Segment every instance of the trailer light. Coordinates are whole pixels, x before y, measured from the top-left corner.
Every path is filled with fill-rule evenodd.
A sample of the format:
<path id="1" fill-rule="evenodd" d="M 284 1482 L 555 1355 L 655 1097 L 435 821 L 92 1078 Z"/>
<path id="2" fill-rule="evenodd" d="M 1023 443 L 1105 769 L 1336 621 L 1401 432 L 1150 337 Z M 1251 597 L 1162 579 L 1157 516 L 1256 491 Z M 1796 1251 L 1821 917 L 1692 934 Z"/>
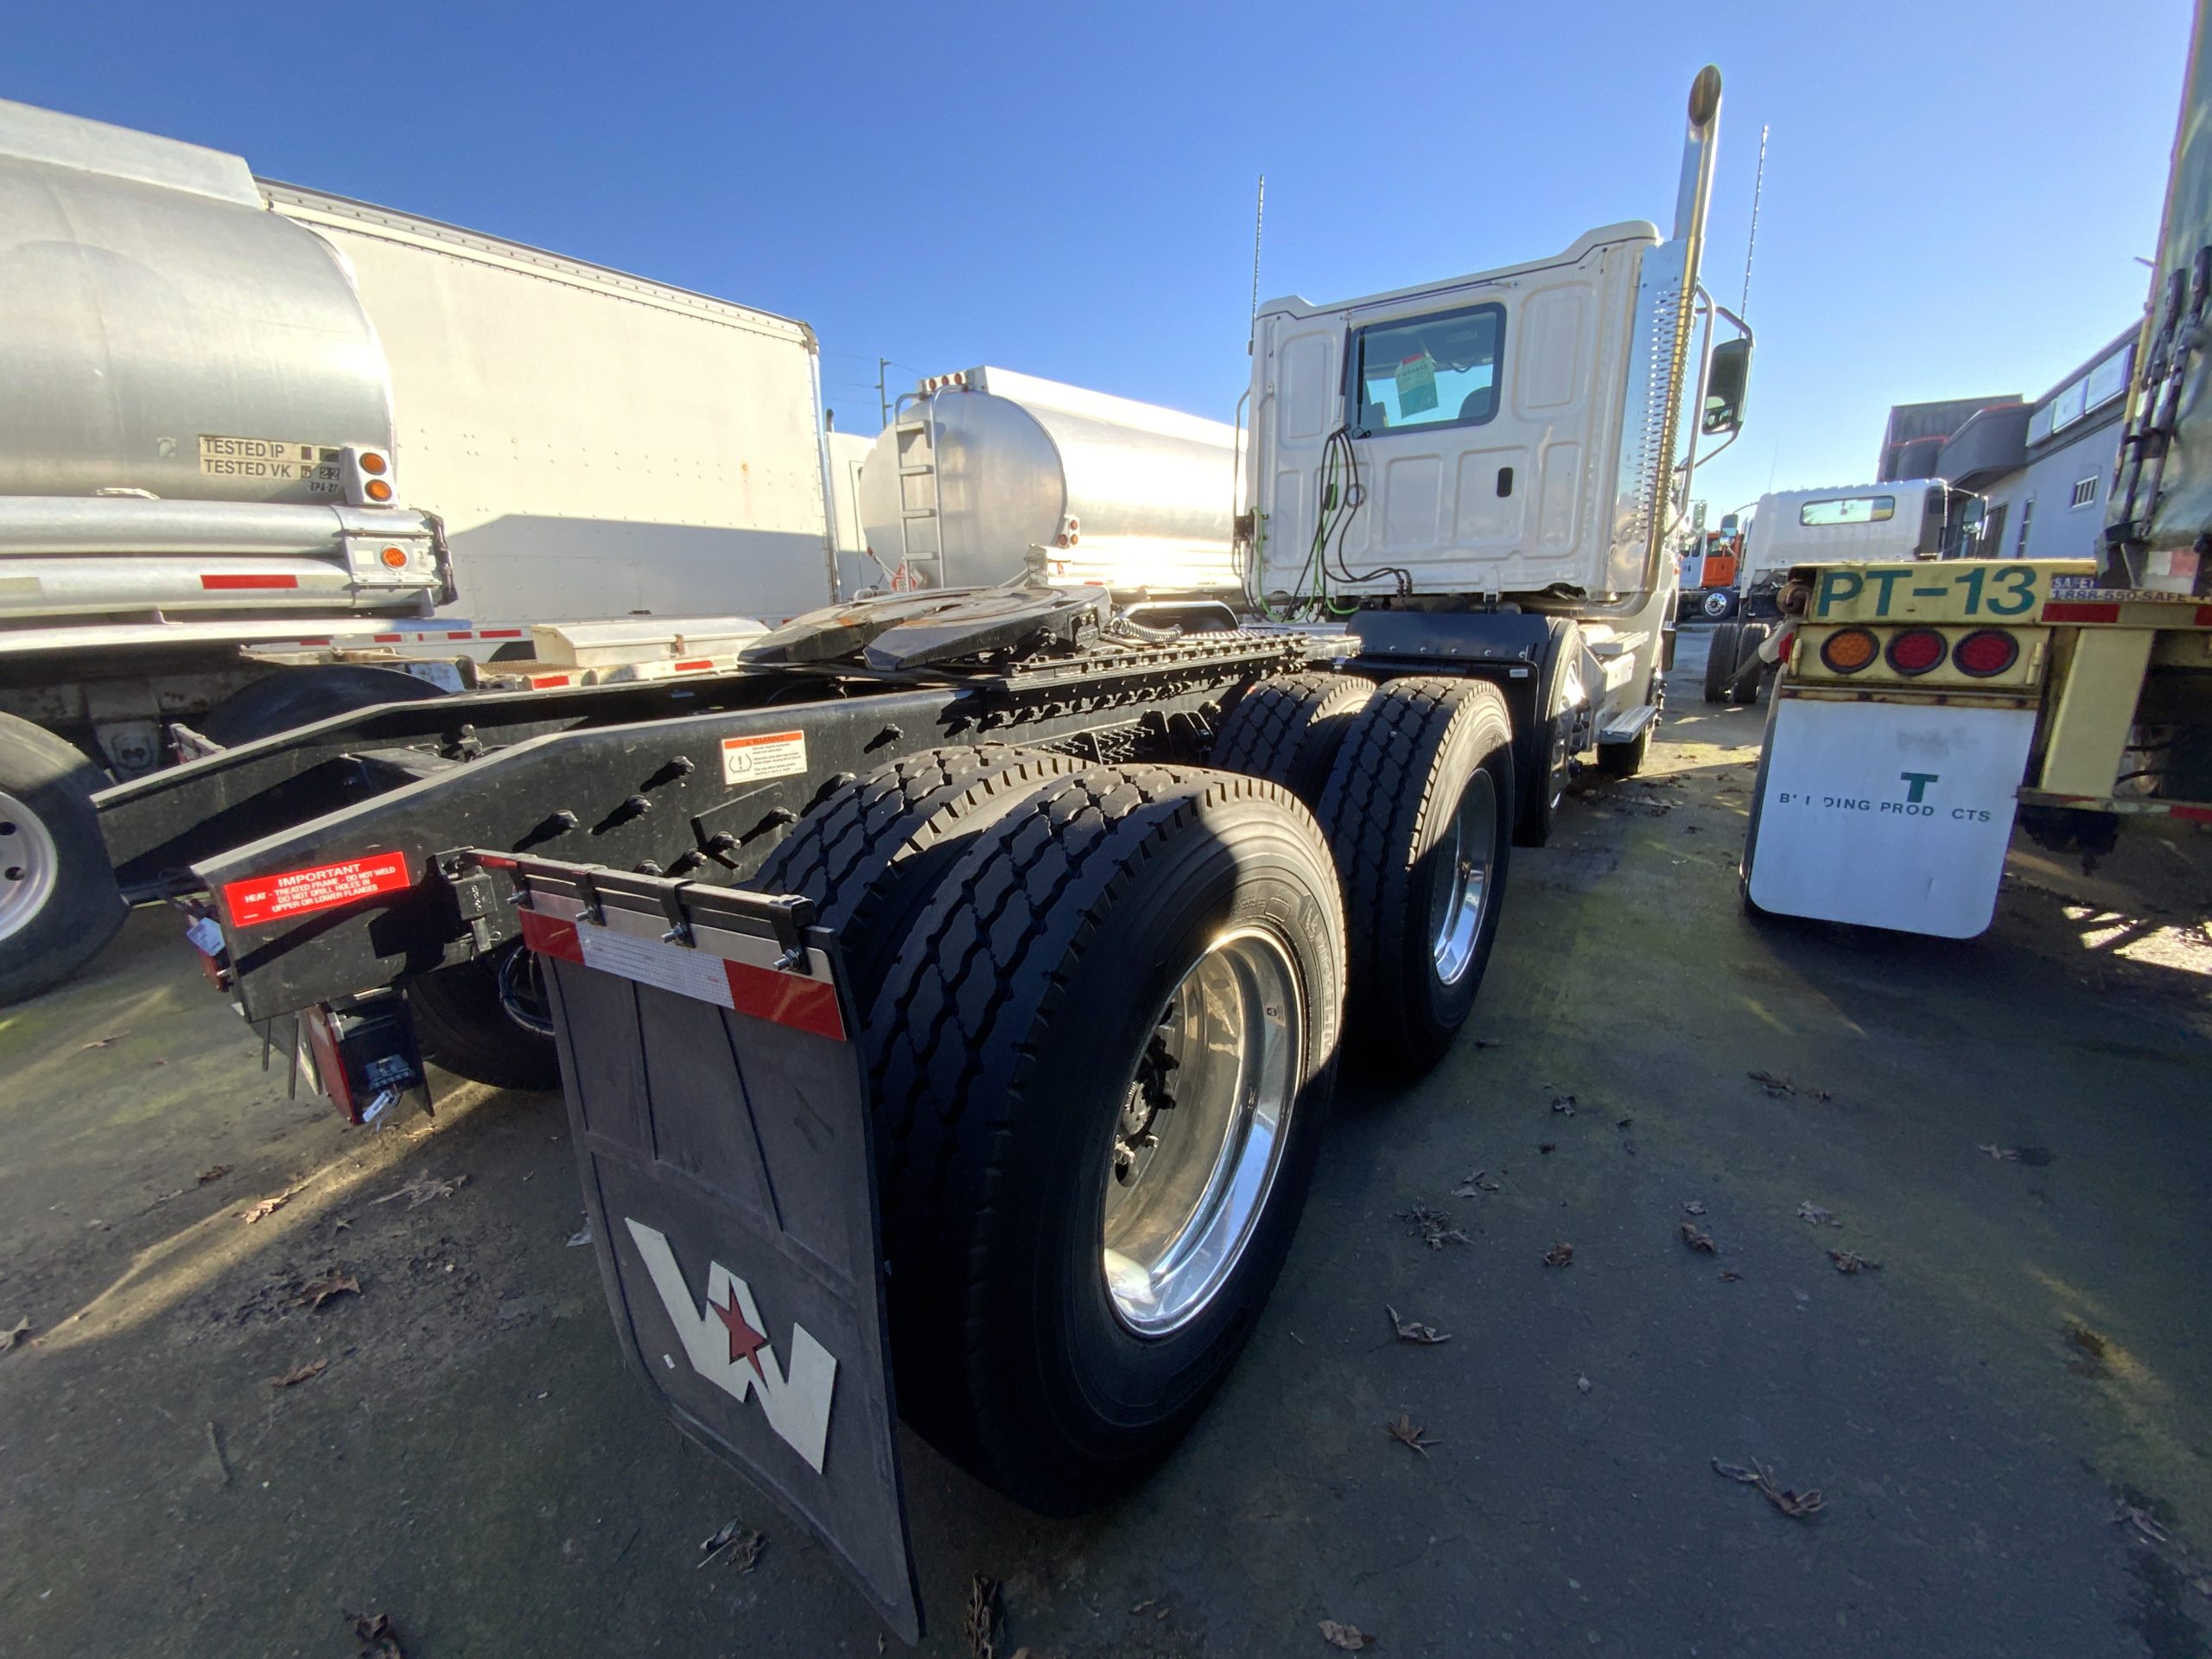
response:
<path id="1" fill-rule="evenodd" d="M 1991 677 L 2003 673 L 2013 666 L 2019 658 L 2019 645 L 2016 636 L 1999 629 L 1984 629 L 1970 634 L 1959 641 L 1953 652 L 1954 665 L 1963 673 L 1974 677 Z"/>
<path id="2" fill-rule="evenodd" d="M 408 553 L 399 546 L 387 546 L 381 550 L 379 556 L 381 563 L 392 569 L 404 569 L 408 562 Z"/>
<path id="3" fill-rule="evenodd" d="M 1941 665 L 1948 650 L 1942 634 L 1930 628 L 1908 628 L 1891 638 L 1885 654 L 1888 664 L 1893 671 L 1904 676 L 1920 676 Z"/>
<path id="4" fill-rule="evenodd" d="M 372 451 L 363 451 L 359 456 L 359 466 L 364 472 L 374 475 L 381 475 L 387 471 L 388 463 L 381 454 Z"/>
<path id="5" fill-rule="evenodd" d="M 380 503 L 391 501 L 393 493 L 392 487 L 390 483 L 380 478 L 372 478 L 365 484 L 364 493 L 372 500 Z"/>
<path id="6" fill-rule="evenodd" d="M 1878 642 L 1870 630 L 1854 627 L 1840 630 L 1824 640 L 1820 651 L 1821 662 L 1833 673 L 1851 674 L 1862 671 L 1874 661 L 1879 652 Z"/>

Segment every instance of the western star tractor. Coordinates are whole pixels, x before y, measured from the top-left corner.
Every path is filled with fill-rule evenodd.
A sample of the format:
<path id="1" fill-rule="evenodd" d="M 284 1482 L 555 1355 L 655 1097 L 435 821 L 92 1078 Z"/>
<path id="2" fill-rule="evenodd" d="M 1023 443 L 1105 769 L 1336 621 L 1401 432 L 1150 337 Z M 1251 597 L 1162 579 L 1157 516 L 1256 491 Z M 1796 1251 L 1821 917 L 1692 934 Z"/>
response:
<path id="1" fill-rule="evenodd" d="M 1710 67 L 1694 83 L 1672 236 L 1639 222 L 1593 232 L 1556 257 L 1331 306 L 1276 301 L 1256 315 L 1238 561 L 1250 620 L 1233 628 L 1157 626 L 1119 611 L 1104 588 L 1019 577 L 1002 587 L 897 594 L 802 616 L 747 648 L 739 668 L 671 681 L 474 693 L 347 712 L 123 785 L 99 797 L 100 826 L 125 887 L 168 893 L 212 976 L 290 1066 L 364 1122 L 429 1096 L 429 1062 L 493 1084 L 564 1090 L 599 1260 L 621 1344 L 658 1404 L 799 1516 L 902 1636 L 919 1632 L 894 1418 L 1022 1503 L 1052 1512 L 1091 1506 L 1143 1478 L 1195 1421 L 1255 1327 L 1306 1198 L 1339 1065 L 1408 1076 L 1439 1062 L 1467 1016 L 1491 958 L 1514 842 L 1542 840 L 1577 755 L 1618 775 L 1640 765 L 1660 706 L 1679 514 L 1699 439 L 1735 430 L 1749 336 L 1718 343 L 1697 270 L 1721 90 Z M 925 429 L 899 464 L 933 467 Z"/>

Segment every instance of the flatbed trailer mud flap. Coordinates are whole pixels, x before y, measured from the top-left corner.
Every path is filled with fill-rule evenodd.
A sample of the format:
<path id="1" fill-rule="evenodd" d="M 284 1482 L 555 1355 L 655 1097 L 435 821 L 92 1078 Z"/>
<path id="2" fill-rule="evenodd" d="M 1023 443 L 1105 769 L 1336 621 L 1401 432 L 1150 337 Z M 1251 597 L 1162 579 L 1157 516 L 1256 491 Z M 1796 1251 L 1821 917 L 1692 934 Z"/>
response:
<path id="1" fill-rule="evenodd" d="M 832 935 L 813 926 L 807 902 L 512 855 L 473 855 L 513 879 L 524 939 L 543 962 L 591 1232 L 613 1314 L 627 1357 L 677 1425 L 777 1497 L 844 1567 L 891 1626 L 911 1643 L 922 1630 L 896 1444 L 866 1088 L 853 1014 Z"/>

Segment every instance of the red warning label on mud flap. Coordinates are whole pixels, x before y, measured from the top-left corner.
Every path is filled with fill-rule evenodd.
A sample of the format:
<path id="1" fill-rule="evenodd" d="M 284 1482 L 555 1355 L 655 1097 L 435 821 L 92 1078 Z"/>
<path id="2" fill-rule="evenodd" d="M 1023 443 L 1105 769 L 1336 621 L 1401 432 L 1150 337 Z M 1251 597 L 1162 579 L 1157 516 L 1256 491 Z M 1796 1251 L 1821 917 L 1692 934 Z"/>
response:
<path id="1" fill-rule="evenodd" d="M 375 894 L 404 889 L 410 885 L 404 852 L 395 851 L 327 865 L 234 881 L 225 886 L 222 896 L 234 927 L 245 927 L 335 906 Z"/>

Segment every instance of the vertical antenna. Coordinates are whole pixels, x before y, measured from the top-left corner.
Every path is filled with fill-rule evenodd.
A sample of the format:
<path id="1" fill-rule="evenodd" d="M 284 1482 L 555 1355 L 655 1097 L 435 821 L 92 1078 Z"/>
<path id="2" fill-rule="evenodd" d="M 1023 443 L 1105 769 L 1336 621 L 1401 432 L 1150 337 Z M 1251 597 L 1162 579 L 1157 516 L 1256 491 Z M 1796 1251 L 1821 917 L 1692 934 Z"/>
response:
<path id="1" fill-rule="evenodd" d="M 1257 302 L 1259 289 L 1262 231 L 1263 225 L 1265 180 L 1263 172 L 1259 175 L 1255 204 L 1251 313 L 1252 319 L 1256 319 Z"/>
<path id="2" fill-rule="evenodd" d="M 1764 171 L 1770 127 L 1762 125 L 1750 232 L 1747 241 L 1746 259 L 1742 297 L 1738 315 L 1748 318 L 1748 298 L 1757 229 L 1763 192 Z"/>

